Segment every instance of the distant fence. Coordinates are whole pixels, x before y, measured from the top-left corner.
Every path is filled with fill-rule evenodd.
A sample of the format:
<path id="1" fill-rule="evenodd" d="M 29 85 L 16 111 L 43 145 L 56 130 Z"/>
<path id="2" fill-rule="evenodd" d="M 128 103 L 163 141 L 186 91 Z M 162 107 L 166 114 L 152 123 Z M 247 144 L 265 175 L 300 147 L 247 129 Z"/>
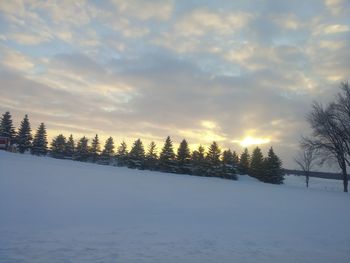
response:
<path id="1" fill-rule="evenodd" d="M 334 179 L 341 180 L 341 174 L 337 173 L 318 172 L 309 172 L 309 176 L 312 177 L 322 178 L 327 179 Z M 300 176 L 305 176 L 305 172 L 300 170 L 296 170 L 284 169 L 284 173 L 287 174 L 292 174 Z"/>

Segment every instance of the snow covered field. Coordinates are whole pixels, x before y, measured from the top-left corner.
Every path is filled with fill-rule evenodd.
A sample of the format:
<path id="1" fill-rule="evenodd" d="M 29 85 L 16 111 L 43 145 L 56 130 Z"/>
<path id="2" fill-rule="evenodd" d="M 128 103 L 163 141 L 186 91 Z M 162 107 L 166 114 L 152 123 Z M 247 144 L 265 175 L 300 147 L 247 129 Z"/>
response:
<path id="1" fill-rule="evenodd" d="M 341 181 L 315 179 L 311 178 L 310 184 L 313 189 L 306 190 L 303 186 L 304 178 L 291 176 L 286 179 L 286 185 L 278 186 L 259 183 L 246 176 L 242 176 L 236 181 L 134 170 L 25 155 L 7 153 L 0 151 L 0 262 L 266 262 L 270 263 L 279 262 L 350 262 L 350 196 L 341 192 Z"/>

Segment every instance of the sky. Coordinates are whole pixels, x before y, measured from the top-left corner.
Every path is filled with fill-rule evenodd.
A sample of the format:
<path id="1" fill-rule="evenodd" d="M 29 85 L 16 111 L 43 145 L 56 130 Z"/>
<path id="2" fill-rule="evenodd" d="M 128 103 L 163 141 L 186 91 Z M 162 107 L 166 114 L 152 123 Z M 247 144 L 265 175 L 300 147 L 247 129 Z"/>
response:
<path id="1" fill-rule="evenodd" d="M 313 101 L 327 102 L 333 99 L 338 90 L 340 82 L 349 80 L 350 64 L 350 0 L 300 1 L 290 0 L 222 1 L 112 0 L 108 1 L 86 0 L 72 1 L 10 0 L 0 0 L 0 112 L 10 111 L 17 125 L 27 112 L 34 131 L 40 122 L 46 123 L 50 138 L 60 133 L 67 135 L 73 133 L 76 138 L 85 135 L 91 138 L 97 133 L 103 140 L 112 135 L 117 146 L 124 139 L 130 146 L 135 139 L 141 138 L 146 146 L 152 140 L 161 148 L 166 136 L 170 136 L 176 145 L 185 137 L 193 149 L 200 144 L 207 146 L 214 140 L 223 148 L 230 148 L 240 153 L 246 145 L 250 150 L 258 145 L 265 151 L 272 146 L 287 168 L 297 168 L 292 159 L 296 153 L 300 136 L 311 134 L 305 118 Z"/>

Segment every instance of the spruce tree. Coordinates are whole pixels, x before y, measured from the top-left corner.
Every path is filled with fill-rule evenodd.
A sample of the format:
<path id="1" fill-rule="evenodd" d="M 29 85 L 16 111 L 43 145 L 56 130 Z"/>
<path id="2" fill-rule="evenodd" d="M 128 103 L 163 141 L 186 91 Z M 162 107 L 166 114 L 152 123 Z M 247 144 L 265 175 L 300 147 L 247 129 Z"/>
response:
<path id="1" fill-rule="evenodd" d="M 89 156 L 88 139 L 84 136 L 78 141 L 76 149 L 74 155 L 74 159 L 80 161 L 87 161 Z"/>
<path id="2" fill-rule="evenodd" d="M 127 144 L 123 141 L 118 148 L 117 151 L 116 158 L 117 156 L 117 165 L 120 166 L 125 166 L 127 165 L 128 157 Z"/>
<path id="3" fill-rule="evenodd" d="M 236 152 L 234 151 L 233 150 L 232 155 L 234 165 L 238 167 L 239 163 L 239 158 Z"/>
<path id="4" fill-rule="evenodd" d="M 114 148 L 115 148 L 113 139 L 114 138 L 110 137 L 106 140 L 104 147 L 104 151 L 103 149 L 101 156 L 101 161 L 105 164 L 110 164 L 113 156 L 114 154 Z"/>
<path id="5" fill-rule="evenodd" d="M 228 179 L 237 180 L 236 171 L 236 165 L 233 154 L 230 149 L 223 151 L 222 155 L 221 174 L 222 177 Z"/>
<path id="6" fill-rule="evenodd" d="M 240 157 L 238 165 L 238 169 L 241 175 L 242 174 L 247 174 L 249 173 L 250 163 L 250 156 L 247 148 L 245 148 Z"/>
<path id="7" fill-rule="evenodd" d="M 128 167 L 131 168 L 144 169 L 144 165 L 145 153 L 143 144 L 141 140 L 139 139 L 137 139 L 134 143 L 132 149 L 130 150 L 128 163 Z"/>
<path id="8" fill-rule="evenodd" d="M 234 160 L 233 155 L 230 149 L 223 151 L 222 156 L 222 163 L 226 165 L 234 165 Z"/>
<path id="9" fill-rule="evenodd" d="M 222 176 L 220 175 L 221 171 L 221 160 L 220 162 L 221 151 L 217 143 L 214 141 L 210 146 L 208 150 L 208 152 L 206 156 L 207 166 L 208 164 L 207 175 L 209 176 L 218 177 Z"/>
<path id="10" fill-rule="evenodd" d="M 45 123 L 41 123 L 38 128 L 34 137 L 31 149 L 31 154 L 32 154 L 40 156 L 42 155 L 46 155 L 48 150 L 48 145 L 46 128 L 44 124 Z"/>
<path id="11" fill-rule="evenodd" d="M 16 133 L 14 128 L 11 114 L 7 110 L 2 116 L 0 126 L 0 136 L 3 137 L 7 137 L 11 140 L 10 141 L 11 144 L 15 143 Z"/>
<path id="12" fill-rule="evenodd" d="M 198 150 L 193 151 L 191 158 L 192 170 L 192 174 L 200 176 L 206 176 L 207 174 L 207 169 L 205 157 L 205 151 L 203 146 L 202 148 L 201 144 L 198 148 Z"/>
<path id="13" fill-rule="evenodd" d="M 55 158 L 64 158 L 66 151 L 66 139 L 64 135 L 63 134 L 59 134 L 57 137 L 53 138 L 53 139 L 51 143 L 51 156 Z"/>
<path id="14" fill-rule="evenodd" d="M 27 114 L 26 114 L 20 125 L 20 127 L 18 131 L 17 138 L 16 140 L 18 145 L 18 151 L 21 153 L 23 153 L 27 151 L 28 150 L 30 150 L 31 146 L 32 139 L 31 130 L 29 119 Z"/>
<path id="15" fill-rule="evenodd" d="M 153 141 L 149 144 L 145 160 L 145 169 L 154 170 L 156 170 L 157 166 L 157 164 L 158 158 L 156 145 Z"/>
<path id="16" fill-rule="evenodd" d="M 223 151 L 222 158 L 221 171 L 221 175 L 223 178 L 237 180 L 236 171 L 236 166 L 233 154 L 230 149 Z"/>
<path id="17" fill-rule="evenodd" d="M 165 141 L 164 145 L 160 154 L 159 163 L 159 169 L 164 172 L 176 172 L 175 158 L 175 154 L 173 148 L 173 144 L 171 140 L 170 136 L 168 136 Z"/>
<path id="18" fill-rule="evenodd" d="M 96 162 L 99 156 L 100 152 L 101 152 L 99 139 L 97 134 L 96 134 L 92 141 L 90 149 L 90 155 L 92 159 L 93 162 Z"/>
<path id="19" fill-rule="evenodd" d="M 177 163 L 177 172 L 183 174 L 189 174 L 191 173 L 190 160 L 191 157 L 190 152 L 187 141 L 184 139 L 183 139 L 180 144 L 178 149 L 176 157 Z"/>
<path id="20" fill-rule="evenodd" d="M 109 137 L 106 141 L 104 147 L 104 149 L 102 153 L 103 156 L 107 156 L 110 157 L 114 155 L 114 142 L 112 137 Z"/>
<path id="21" fill-rule="evenodd" d="M 75 143 L 73 137 L 73 135 L 71 134 L 68 139 L 66 143 L 65 150 L 65 157 L 69 158 L 73 158 L 75 153 Z"/>
<path id="22" fill-rule="evenodd" d="M 272 146 L 269 150 L 267 158 L 266 157 L 264 162 L 265 170 L 265 171 L 263 179 L 264 182 L 275 184 L 283 184 L 284 176 L 283 170 L 282 167 L 282 163 L 280 159 L 274 152 Z"/>
<path id="23" fill-rule="evenodd" d="M 263 180 L 264 174 L 264 158 L 260 148 L 258 147 L 256 147 L 253 151 L 250 165 L 249 174 L 253 177 L 257 178 L 259 180 Z"/>

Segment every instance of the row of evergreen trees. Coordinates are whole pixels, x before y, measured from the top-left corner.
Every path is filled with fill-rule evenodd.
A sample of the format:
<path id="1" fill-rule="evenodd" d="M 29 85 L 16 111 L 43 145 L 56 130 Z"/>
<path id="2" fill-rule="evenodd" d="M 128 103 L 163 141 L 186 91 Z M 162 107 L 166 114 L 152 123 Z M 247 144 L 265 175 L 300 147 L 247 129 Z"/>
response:
<path id="1" fill-rule="evenodd" d="M 37 129 L 33 138 L 31 134 L 31 129 L 29 120 L 27 114 L 23 119 L 17 132 L 15 131 L 10 113 L 6 112 L 1 119 L 0 132 L 0 136 L 4 136 L 9 137 L 20 153 L 28 151 L 36 155 L 45 155 L 49 154 L 55 158 L 67 158 L 79 161 L 86 161 L 104 164 L 112 164 L 137 169 L 157 170 L 157 171 L 205 176 L 219 177 L 236 180 L 238 171 L 241 174 L 248 174 L 264 182 L 279 184 L 283 183 L 282 163 L 271 147 L 268 153 L 268 155 L 265 159 L 259 147 L 255 148 L 251 156 L 246 148 L 239 157 L 236 152 L 229 150 L 222 151 L 216 142 L 212 143 L 206 153 L 203 146 L 199 146 L 197 150 L 191 152 L 185 138 L 180 144 L 175 154 L 172 140 L 168 135 L 159 155 L 155 143 L 151 142 L 146 152 L 142 140 L 138 139 L 134 142 L 130 151 L 128 151 L 126 143 L 122 142 L 119 147 L 115 147 L 113 138 L 109 137 L 106 141 L 102 150 L 100 139 L 97 135 L 93 138 L 90 145 L 88 139 L 84 136 L 75 143 L 73 136 L 71 135 L 67 138 L 61 134 L 52 139 L 50 150 L 48 146 L 46 126 L 42 122 Z"/>

